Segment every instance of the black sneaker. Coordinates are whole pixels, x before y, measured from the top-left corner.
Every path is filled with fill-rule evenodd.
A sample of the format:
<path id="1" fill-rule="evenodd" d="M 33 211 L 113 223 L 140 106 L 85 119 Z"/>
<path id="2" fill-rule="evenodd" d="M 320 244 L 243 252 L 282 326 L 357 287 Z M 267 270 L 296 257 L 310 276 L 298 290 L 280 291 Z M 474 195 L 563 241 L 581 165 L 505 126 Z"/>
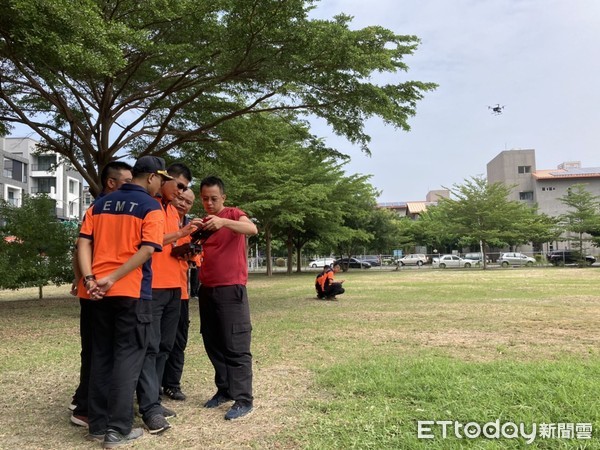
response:
<path id="1" fill-rule="evenodd" d="M 88 433 L 85 437 L 86 439 L 90 441 L 94 441 L 103 442 L 105 435 L 105 433 L 103 432 L 100 432 L 96 433 Z"/>
<path id="2" fill-rule="evenodd" d="M 162 415 L 167 419 L 173 418 L 177 416 L 176 412 L 167 408 L 162 405 L 161 404 L 162 411 Z"/>
<path id="3" fill-rule="evenodd" d="M 176 387 L 172 388 L 168 387 L 164 389 L 164 394 L 166 395 L 173 400 L 180 401 L 182 401 L 186 400 L 186 395 L 182 392 L 180 388 Z"/>
<path id="4" fill-rule="evenodd" d="M 253 407 L 252 403 L 244 402 L 240 401 L 236 401 L 229 411 L 224 416 L 225 420 L 232 420 L 237 419 L 243 417 L 247 415 L 253 411 Z"/>
<path id="5" fill-rule="evenodd" d="M 233 400 L 229 395 L 218 391 L 211 399 L 207 401 L 204 405 L 205 408 L 215 408 L 223 404 Z"/>
<path id="6" fill-rule="evenodd" d="M 151 434 L 158 434 L 170 428 L 171 426 L 164 416 L 161 414 L 156 414 L 152 416 L 146 421 L 144 421 L 146 426 Z"/>
<path id="7" fill-rule="evenodd" d="M 109 428 L 104 436 L 102 447 L 106 449 L 110 449 L 118 446 L 126 444 L 130 442 L 143 436 L 143 430 L 140 428 L 133 428 L 129 434 L 125 436 L 118 432 Z"/>

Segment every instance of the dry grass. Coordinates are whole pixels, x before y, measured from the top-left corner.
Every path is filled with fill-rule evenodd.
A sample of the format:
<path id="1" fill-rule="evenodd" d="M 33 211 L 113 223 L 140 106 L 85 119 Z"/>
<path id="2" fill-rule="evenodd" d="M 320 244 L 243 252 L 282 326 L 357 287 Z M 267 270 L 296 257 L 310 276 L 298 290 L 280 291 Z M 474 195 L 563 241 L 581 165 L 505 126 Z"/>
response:
<path id="1" fill-rule="evenodd" d="M 541 270 L 451 271 L 409 270 L 397 272 L 349 273 L 344 275 L 348 292 L 337 302 L 316 301 L 312 297 L 313 275 L 266 278 L 259 276 L 251 277 L 249 288 L 253 312 L 256 411 L 248 417 L 232 423 L 222 420 L 227 406 L 211 411 L 200 407 L 213 394 L 212 371 L 199 338 L 197 301 L 190 304 L 191 329 L 183 387 L 189 399 L 185 402 L 165 401 L 167 405 L 177 410 L 179 417 L 172 420 L 173 429 L 161 436 L 146 436 L 133 447 L 148 449 L 211 449 L 256 448 L 294 449 L 301 446 L 295 439 L 308 411 L 304 406 L 307 400 L 326 396 L 315 384 L 314 369 L 342 362 L 349 353 L 367 358 L 372 354 L 411 355 L 434 352 L 467 361 L 516 361 L 549 360 L 567 355 L 583 358 L 597 358 L 600 341 L 599 327 L 600 323 L 600 280 L 596 269 L 550 269 Z M 83 441 L 84 431 L 69 424 L 67 406 L 78 379 L 78 301 L 68 296 L 68 288 L 47 287 L 44 300 L 37 300 L 37 289 L 0 292 L 0 378 L 3 425 L 0 431 L 0 449 L 98 448 L 98 444 Z"/>

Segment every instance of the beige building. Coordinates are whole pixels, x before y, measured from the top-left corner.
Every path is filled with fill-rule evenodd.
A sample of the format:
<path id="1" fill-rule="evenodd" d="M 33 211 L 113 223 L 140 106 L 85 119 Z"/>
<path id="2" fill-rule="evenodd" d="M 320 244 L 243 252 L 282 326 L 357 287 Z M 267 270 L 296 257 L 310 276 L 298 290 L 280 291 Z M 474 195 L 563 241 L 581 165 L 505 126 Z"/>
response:
<path id="1" fill-rule="evenodd" d="M 379 203 L 378 206 L 380 207 L 389 209 L 395 212 L 402 217 L 409 217 L 415 221 L 426 210 L 428 206 L 437 204 L 438 198 L 449 198 L 450 192 L 445 189 L 437 190 L 429 191 L 424 201 L 393 202 L 387 202 Z"/>
<path id="2" fill-rule="evenodd" d="M 559 200 L 566 195 L 569 188 L 574 185 L 583 184 L 588 192 L 600 197 L 600 167 L 583 168 L 580 161 L 570 161 L 559 164 L 556 169 L 537 169 L 535 159 L 535 150 L 531 149 L 524 150 L 507 150 L 500 153 L 487 164 L 487 179 L 489 183 L 501 182 L 509 186 L 513 186 L 510 199 L 525 202 L 531 205 L 537 204 L 539 211 L 553 217 L 557 217 L 567 212 L 567 206 Z M 548 243 L 544 251 L 548 252 L 555 249 L 571 248 L 570 236 L 565 235 L 561 241 Z M 597 254 L 597 249 L 590 246 L 587 250 L 588 254 Z"/>

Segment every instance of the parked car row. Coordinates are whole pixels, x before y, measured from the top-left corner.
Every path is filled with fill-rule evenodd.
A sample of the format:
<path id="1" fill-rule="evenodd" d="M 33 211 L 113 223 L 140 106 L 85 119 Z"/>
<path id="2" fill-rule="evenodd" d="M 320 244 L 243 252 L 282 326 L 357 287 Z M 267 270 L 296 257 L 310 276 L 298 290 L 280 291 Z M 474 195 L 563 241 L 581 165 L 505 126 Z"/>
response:
<path id="1" fill-rule="evenodd" d="M 394 260 L 396 265 L 400 267 L 407 266 L 415 266 L 420 267 L 431 262 L 433 267 L 445 268 L 481 266 L 484 255 L 480 252 L 473 253 L 466 253 L 463 257 L 453 254 L 435 256 L 430 259 L 426 254 L 407 254 Z M 355 257 L 338 259 L 330 258 L 322 258 L 310 261 L 309 268 L 321 268 L 325 265 L 339 264 L 351 268 L 360 268 L 364 269 L 382 265 L 382 259 L 379 255 L 366 255 L 360 258 Z M 596 257 L 589 255 L 583 255 L 579 252 L 572 250 L 558 250 L 546 255 L 548 262 L 556 266 L 575 264 L 590 266 L 596 262 Z M 517 266 L 532 266 L 537 263 L 535 258 L 519 252 L 505 252 L 500 254 L 495 263 L 502 267 Z M 486 264 L 492 264 L 490 257 L 485 255 Z M 389 265 L 388 260 L 383 262 Z"/>

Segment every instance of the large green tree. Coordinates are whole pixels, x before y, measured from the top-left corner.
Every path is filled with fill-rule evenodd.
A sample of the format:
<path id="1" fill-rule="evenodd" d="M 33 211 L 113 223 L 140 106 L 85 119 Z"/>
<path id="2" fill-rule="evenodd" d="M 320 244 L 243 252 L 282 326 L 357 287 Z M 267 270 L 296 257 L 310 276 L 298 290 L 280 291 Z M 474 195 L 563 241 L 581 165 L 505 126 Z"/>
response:
<path id="1" fill-rule="evenodd" d="M 379 193 L 370 183 L 370 175 L 355 175 L 344 178 L 338 187 L 338 199 L 344 206 L 341 216 L 341 224 L 335 227 L 334 241 L 337 255 L 350 257 L 356 254 L 363 253 L 370 248 L 375 238 L 376 226 L 374 226 L 373 220 L 377 210 L 376 199 Z M 341 267 L 345 272 L 349 267 Z"/>
<path id="2" fill-rule="evenodd" d="M 47 197 L 24 196 L 21 208 L 4 201 L 0 203 L 0 215 L 6 223 L 0 230 L 0 288 L 15 289 L 30 286 L 37 286 L 39 290 L 39 298 L 43 296 L 43 286 L 53 283 L 57 285 L 72 281 L 73 277 L 71 260 L 72 248 L 78 228 L 67 222 L 57 222 L 55 214 L 55 202 Z"/>
<path id="3" fill-rule="evenodd" d="M 85 177 L 93 194 L 100 192 L 99 173 L 104 165 L 117 156 L 176 153 L 187 143 L 218 140 L 218 125 L 245 114 L 277 110 L 300 111 L 325 119 L 333 131 L 368 150 L 369 137 L 364 130 L 364 120 L 376 116 L 391 125 L 408 131 L 408 118 L 415 114 L 416 102 L 436 85 L 398 77 L 391 84 L 376 84 L 370 76 L 377 72 L 395 73 L 409 70 L 403 59 L 414 52 L 419 40 L 414 36 L 399 35 L 378 25 L 351 30 L 351 17 L 341 14 L 330 20 L 310 19 L 313 0 L 119 0 L 80 0 L 75 4 L 69 0 L 6 0 L 0 3 L 0 123 L 25 125 L 42 138 L 42 147 L 63 155 Z"/>

